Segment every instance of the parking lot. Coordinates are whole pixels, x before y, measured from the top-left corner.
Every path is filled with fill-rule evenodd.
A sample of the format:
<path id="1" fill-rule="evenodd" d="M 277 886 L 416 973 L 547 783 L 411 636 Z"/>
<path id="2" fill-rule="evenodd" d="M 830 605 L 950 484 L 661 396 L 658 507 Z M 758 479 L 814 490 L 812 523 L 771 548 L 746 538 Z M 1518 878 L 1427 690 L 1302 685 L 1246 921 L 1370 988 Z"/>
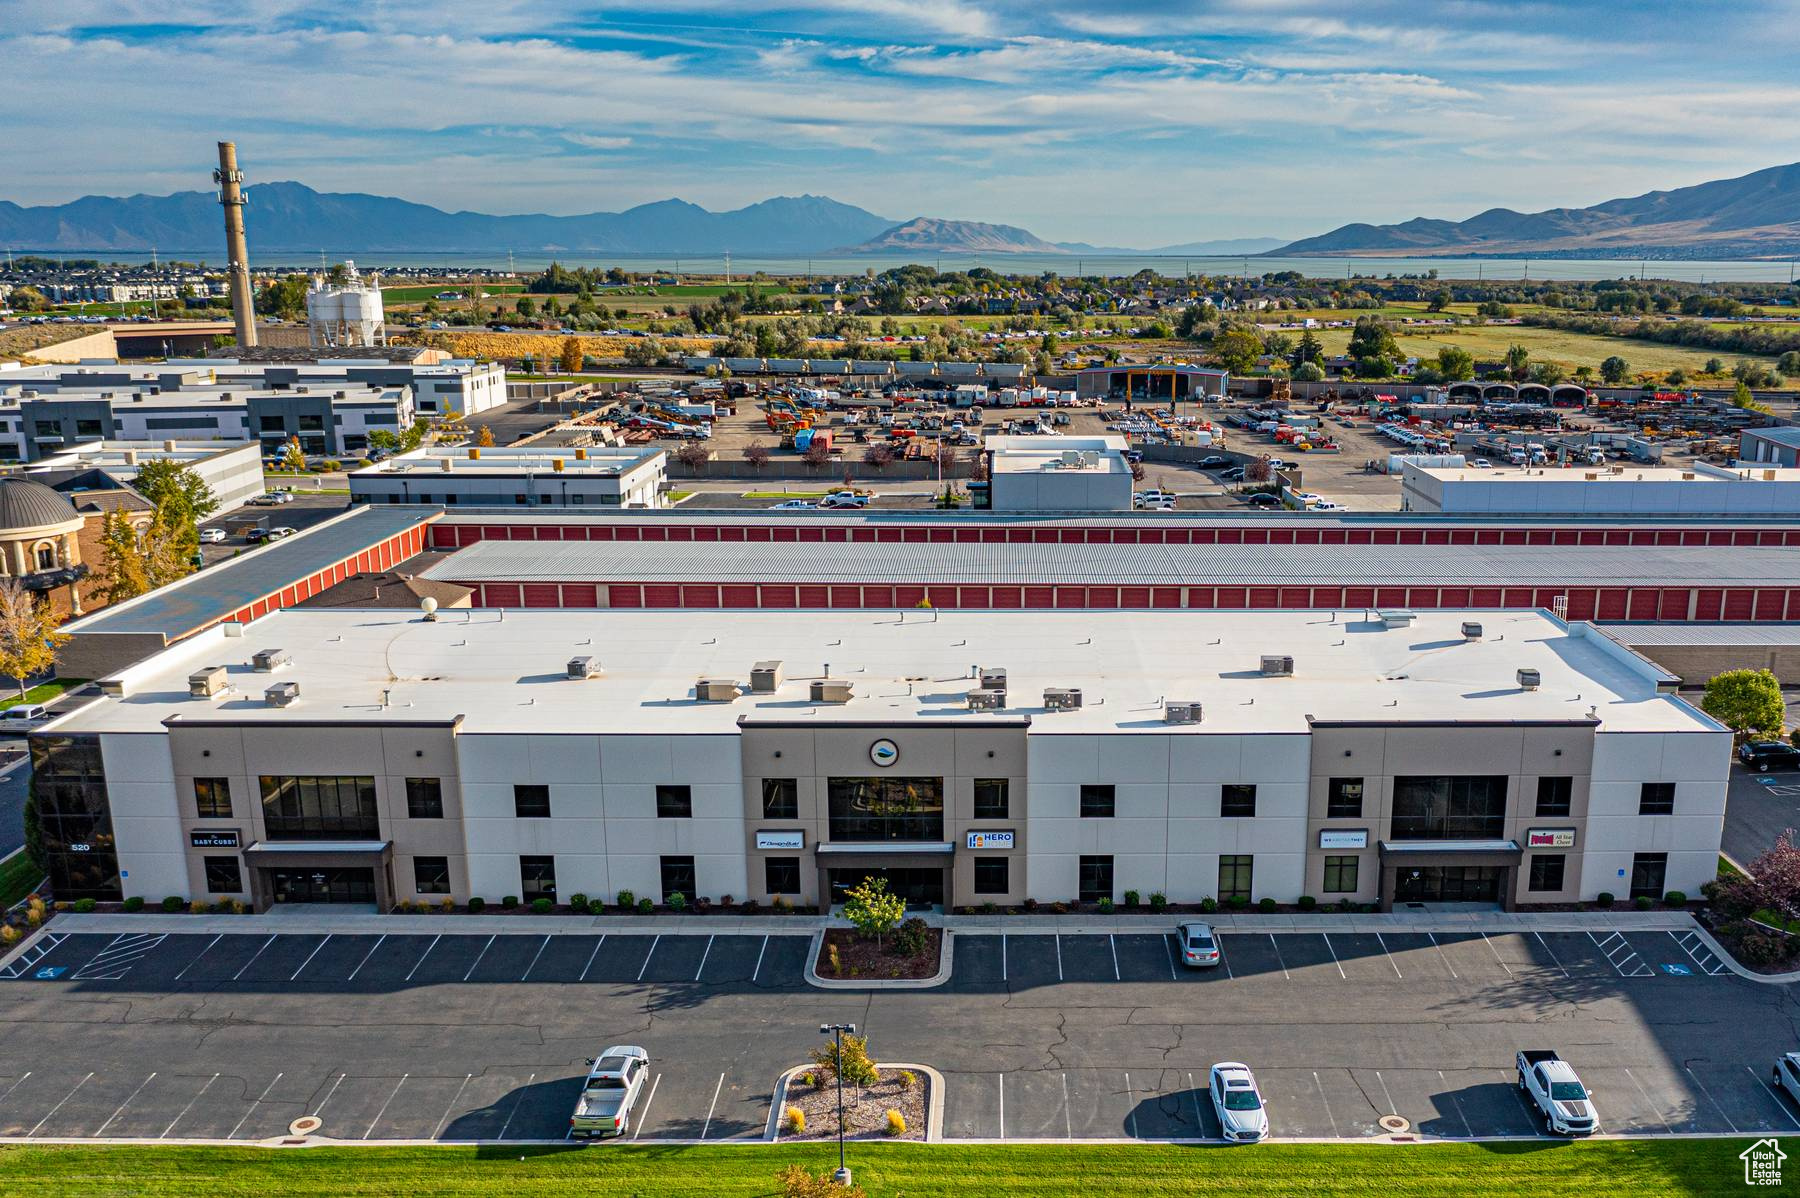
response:
<path id="1" fill-rule="evenodd" d="M 1690 933 L 1222 933 L 1218 969 L 1182 969 L 1171 934 L 957 934 L 952 981 L 930 991 L 820 991 L 804 983 L 807 935 L 301 933 L 264 930 L 253 934 L 81 933 L 46 937 L 4 971 L 15 1031 L 0 1047 L 0 1136 L 271 1139 L 302 1115 L 318 1115 L 332 1139 L 548 1140 L 562 1137 L 586 1058 L 612 1043 L 642 1043 L 654 1070 L 630 1136 L 641 1141 L 755 1139 L 764 1135 L 774 1078 L 817 1045 L 820 1022 L 856 1022 L 878 1058 L 931 1064 L 946 1074 L 945 1137 L 1198 1139 L 1219 1135 L 1205 1092 L 1207 1067 L 1219 1059 L 1249 1062 L 1265 1090 L 1275 1136 L 1354 1139 L 1386 1134 L 1376 1121 L 1397 1114 L 1425 1138 L 1535 1136 L 1541 1127 L 1511 1083 L 1517 1048 L 1557 1048 L 1590 1085 L 1609 1134 L 1798 1132 L 1800 1115 L 1765 1085 L 1771 1060 L 1792 1046 L 1792 990 L 1735 977 Z"/>

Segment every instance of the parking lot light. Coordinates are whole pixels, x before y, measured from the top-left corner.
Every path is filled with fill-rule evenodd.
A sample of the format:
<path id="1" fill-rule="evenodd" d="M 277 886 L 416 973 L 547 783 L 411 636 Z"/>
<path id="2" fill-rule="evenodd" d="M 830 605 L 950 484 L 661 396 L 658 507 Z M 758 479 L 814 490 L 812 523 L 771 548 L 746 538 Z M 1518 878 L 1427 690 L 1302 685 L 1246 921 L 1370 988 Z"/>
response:
<path id="1" fill-rule="evenodd" d="M 836 1184 L 846 1187 L 851 1186 L 852 1176 L 845 1159 L 845 1142 L 842 1069 L 842 1038 L 844 1034 L 855 1034 L 855 1024 L 826 1024 L 820 1026 L 820 1034 L 833 1036 L 836 1050 L 834 1074 L 836 1078 L 838 1125 L 838 1141 L 840 1152 L 840 1165 L 832 1177 Z"/>

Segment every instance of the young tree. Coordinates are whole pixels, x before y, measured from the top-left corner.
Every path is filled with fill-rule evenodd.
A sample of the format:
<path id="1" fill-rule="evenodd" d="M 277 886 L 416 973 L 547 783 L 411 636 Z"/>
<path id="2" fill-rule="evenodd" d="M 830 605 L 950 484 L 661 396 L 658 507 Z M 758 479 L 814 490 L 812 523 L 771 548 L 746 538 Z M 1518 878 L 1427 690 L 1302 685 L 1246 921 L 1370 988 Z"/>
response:
<path id="1" fill-rule="evenodd" d="M 1291 376 L 1294 382 L 1323 382 L 1326 376 L 1323 368 L 1317 361 L 1305 361 L 1294 367 Z"/>
<path id="2" fill-rule="evenodd" d="M 1291 360 L 1292 365 L 1297 369 L 1307 363 L 1322 364 L 1325 356 L 1322 343 L 1311 328 L 1305 328 L 1302 333 Z"/>
<path id="3" fill-rule="evenodd" d="M 1747 735 L 1770 736 L 1780 732 L 1785 714 L 1785 706 L 1778 679 L 1768 670 L 1739 669 L 1721 673 L 1707 682 L 1701 704 L 1704 711 L 1729 727 L 1741 737 Z"/>
<path id="4" fill-rule="evenodd" d="M 105 514 L 100 542 L 102 553 L 100 565 L 101 596 L 106 604 L 115 604 L 145 593 L 151 589 L 148 567 L 135 530 L 123 511 L 115 510 Z"/>
<path id="5" fill-rule="evenodd" d="M 306 461 L 305 454 L 298 437 L 293 437 L 287 442 L 282 455 L 281 464 L 284 469 L 293 472 L 300 472 L 306 470 Z"/>
<path id="6" fill-rule="evenodd" d="M 814 439 L 803 454 L 803 460 L 810 467 L 817 470 L 830 463 L 831 457 L 829 446 L 821 440 Z"/>
<path id="7" fill-rule="evenodd" d="M 1515 343 L 1509 346 L 1506 352 L 1505 358 L 1508 374 L 1515 380 L 1522 380 L 1526 377 L 1529 366 L 1529 351 L 1523 346 Z"/>
<path id="8" fill-rule="evenodd" d="M 56 648 L 71 638 L 59 630 L 60 618 L 48 603 L 41 603 L 15 579 L 0 580 L 0 673 L 17 680 L 19 699 L 25 698 L 27 678 L 54 666 Z"/>
<path id="9" fill-rule="evenodd" d="M 583 363 L 583 355 L 579 337 L 569 337 L 564 339 L 561 346 L 559 364 L 563 371 L 570 374 L 577 373 L 581 370 Z"/>
<path id="10" fill-rule="evenodd" d="M 218 498 L 200 475 L 191 468 L 173 460 L 159 459 L 142 464 L 132 486 L 154 505 L 161 506 L 166 502 L 180 506 L 197 525 L 218 509 Z"/>
<path id="11" fill-rule="evenodd" d="M 1264 351 L 1263 341 L 1250 330 L 1233 329 L 1215 336 L 1211 344 L 1211 356 L 1221 367 L 1234 374 L 1247 373 L 1255 364 Z"/>
<path id="12" fill-rule="evenodd" d="M 1800 350 L 1791 350 L 1782 354 L 1777 363 L 1776 368 L 1779 373 L 1789 378 L 1795 378 L 1800 377 Z"/>
<path id="13" fill-rule="evenodd" d="M 1440 348 L 1437 355 L 1437 368 L 1447 381 L 1466 381 L 1474 378 L 1475 371 L 1473 355 L 1468 351 L 1458 346 L 1445 346 Z"/>
<path id="14" fill-rule="evenodd" d="M 703 469 L 712 458 L 712 451 L 698 440 L 688 440 L 678 447 L 673 455 L 674 460 L 681 465 L 695 471 Z"/>
<path id="15" fill-rule="evenodd" d="M 1629 365 L 1627 361 L 1618 355 L 1613 355 L 1604 359 L 1600 365 L 1601 378 L 1608 384 L 1616 385 L 1625 381 L 1629 374 Z"/>
<path id="16" fill-rule="evenodd" d="M 744 451 L 744 456 L 747 463 L 754 469 L 760 471 L 766 466 L 772 455 L 770 448 L 762 444 L 751 444 Z"/>
<path id="17" fill-rule="evenodd" d="M 859 1086 L 873 1085 L 878 1079 L 878 1067 L 867 1054 L 867 1036 L 847 1033 L 842 1036 L 842 1050 L 841 1059 L 835 1041 L 827 1043 L 810 1053 L 809 1058 L 824 1077 L 831 1078 L 841 1075 L 846 1083 Z"/>
<path id="18" fill-rule="evenodd" d="M 883 936 L 898 926 L 905 914 L 905 903 L 901 897 L 888 891 L 886 878 L 865 877 L 861 884 L 847 892 L 843 906 L 843 914 L 857 929 L 862 936 L 875 938 L 879 944 Z"/>
<path id="19" fill-rule="evenodd" d="M 876 442 L 869 445 L 865 451 L 862 459 L 865 464 L 878 471 L 884 470 L 894 459 L 893 449 L 885 443 L 881 442 Z"/>
<path id="20" fill-rule="evenodd" d="M 474 442 L 477 447 L 484 448 L 494 447 L 496 443 L 490 427 L 483 425 L 478 430 Z"/>

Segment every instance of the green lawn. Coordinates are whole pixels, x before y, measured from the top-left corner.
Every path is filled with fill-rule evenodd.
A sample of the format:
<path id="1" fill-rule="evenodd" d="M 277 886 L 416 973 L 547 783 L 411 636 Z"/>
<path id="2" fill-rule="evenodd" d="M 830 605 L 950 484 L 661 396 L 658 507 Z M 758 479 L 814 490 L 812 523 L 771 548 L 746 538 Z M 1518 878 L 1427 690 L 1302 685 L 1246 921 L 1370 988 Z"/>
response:
<path id="1" fill-rule="evenodd" d="M 47 703 L 67 691 L 85 684 L 88 680 L 79 678 L 63 679 L 59 678 L 29 688 L 21 699 L 14 690 L 0 697 L 0 710 L 14 706 L 20 703 Z"/>
<path id="2" fill-rule="evenodd" d="M 33 892 L 45 876 L 31 865 L 25 853 L 22 850 L 0 862 L 0 911 L 8 909 Z"/>
<path id="3" fill-rule="evenodd" d="M 486 293 L 489 298 L 504 293 L 515 293 L 523 290 L 523 284 L 494 282 L 478 284 L 448 282 L 435 285 L 383 287 L 382 294 L 385 302 L 418 302 L 434 299 L 439 292 L 449 291 L 460 292 L 467 295 L 476 290 Z"/>
<path id="4" fill-rule="evenodd" d="M 817 499 L 833 492 L 829 490 L 810 490 L 806 491 L 759 491 L 743 493 L 741 497 L 745 499 L 781 501 L 795 499 Z"/>
<path id="5" fill-rule="evenodd" d="M 1648 1197 L 1742 1192 L 1742 1170 L 1736 1156 L 1751 1140 L 1743 1139 L 1408 1146 L 1270 1145 L 1238 1148 L 1107 1145 L 1065 1147 L 853 1145 L 849 1155 L 856 1182 L 873 1198 L 930 1198 L 938 1195 L 1119 1198 L 1177 1195 L 1264 1195 L 1498 1198 L 1551 1194 Z M 660 1147 L 633 1144 L 572 1148 L 519 1147 L 277 1150 L 199 1147 L 0 1147 L 0 1189 L 8 1194 L 189 1195 L 506 1195 L 510 1198 L 568 1198 L 570 1194 L 761 1197 L 777 1194 L 773 1176 L 790 1162 L 825 1171 L 837 1163 L 831 1146 Z"/>

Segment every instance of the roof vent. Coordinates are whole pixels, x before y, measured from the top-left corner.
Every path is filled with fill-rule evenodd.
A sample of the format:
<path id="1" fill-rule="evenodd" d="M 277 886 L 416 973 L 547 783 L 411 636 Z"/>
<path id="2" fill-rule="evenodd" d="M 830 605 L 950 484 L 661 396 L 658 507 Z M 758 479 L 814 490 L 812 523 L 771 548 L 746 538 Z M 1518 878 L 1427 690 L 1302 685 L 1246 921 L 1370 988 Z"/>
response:
<path id="1" fill-rule="evenodd" d="M 774 693 L 783 682 L 783 663 L 778 660 L 756 662 L 751 669 L 750 680 L 752 693 L 761 694 Z"/>
<path id="2" fill-rule="evenodd" d="M 1082 690 L 1078 688 L 1045 688 L 1043 699 L 1043 704 L 1047 711 L 1063 711 L 1081 709 L 1083 700 Z"/>
<path id="3" fill-rule="evenodd" d="M 1465 641 L 1477 641 L 1482 639 L 1484 630 L 1481 622 L 1471 621 L 1464 621 L 1461 625 L 1461 633 Z"/>
<path id="4" fill-rule="evenodd" d="M 566 668 L 567 678 L 574 680 L 584 680 L 600 676 L 603 672 L 600 662 L 595 657 L 583 655 L 571 658 L 568 662 Z"/>
<path id="5" fill-rule="evenodd" d="M 847 703 L 852 697 L 852 683 L 848 680 L 826 679 L 813 679 L 810 684 L 810 700 L 815 703 Z"/>
<path id="6" fill-rule="evenodd" d="M 737 681 L 725 679 L 700 679 L 695 686 L 695 696 L 697 700 L 705 702 L 733 702 L 739 695 L 739 687 Z"/>
<path id="7" fill-rule="evenodd" d="M 1409 609 L 1386 609 L 1377 611 L 1377 617 L 1384 627 L 1388 629 L 1394 629 L 1410 627 L 1416 617 L 1414 612 Z"/>
<path id="8" fill-rule="evenodd" d="M 111 697 L 124 697 L 127 693 L 126 679 L 121 674 L 99 680 L 98 685 L 102 694 Z"/>
<path id="9" fill-rule="evenodd" d="M 1006 707 L 1006 690 L 983 687 L 970 690 L 967 695 L 967 705 L 969 710 L 1000 710 Z"/>
<path id="10" fill-rule="evenodd" d="M 283 708 L 288 707 L 297 702 L 300 694 L 300 688 L 297 681 L 289 680 L 277 683 L 267 688 L 264 693 L 266 705 L 270 707 Z"/>
<path id="11" fill-rule="evenodd" d="M 1165 702 L 1164 707 L 1163 722 L 1167 724 L 1196 724 L 1202 722 L 1202 703 L 1195 701 L 1191 702 Z"/>
<path id="12" fill-rule="evenodd" d="M 1003 668 L 987 667 L 982 667 L 977 670 L 979 686 L 983 689 L 1004 691 L 1007 687 L 1007 670 Z"/>
<path id="13" fill-rule="evenodd" d="M 258 672 L 270 672 L 292 663 L 292 654 L 284 649 L 265 649 L 254 653 L 252 660 L 253 669 Z"/>
<path id="14" fill-rule="evenodd" d="M 1291 676 L 1294 672 L 1294 658 L 1290 655 L 1262 655 L 1260 661 L 1260 673 L 1265 676 Z"/>
<path id="15" fill-rule="evenodd" d="M 1522 690 L 1531 691 L 1537 691 L 1541 684 L 1541 674 L 1537 669 L 1525 668 L 1519 668 L 1516 675 L 1518 684 Z"/>
<path id="16" fill-rule="evenodd" d="M 190 697 L 210 698 L 226 690 L 229 686 L 227 669 L 223 666 L 208 666 L 190 674 L 188 680 Z"/>

